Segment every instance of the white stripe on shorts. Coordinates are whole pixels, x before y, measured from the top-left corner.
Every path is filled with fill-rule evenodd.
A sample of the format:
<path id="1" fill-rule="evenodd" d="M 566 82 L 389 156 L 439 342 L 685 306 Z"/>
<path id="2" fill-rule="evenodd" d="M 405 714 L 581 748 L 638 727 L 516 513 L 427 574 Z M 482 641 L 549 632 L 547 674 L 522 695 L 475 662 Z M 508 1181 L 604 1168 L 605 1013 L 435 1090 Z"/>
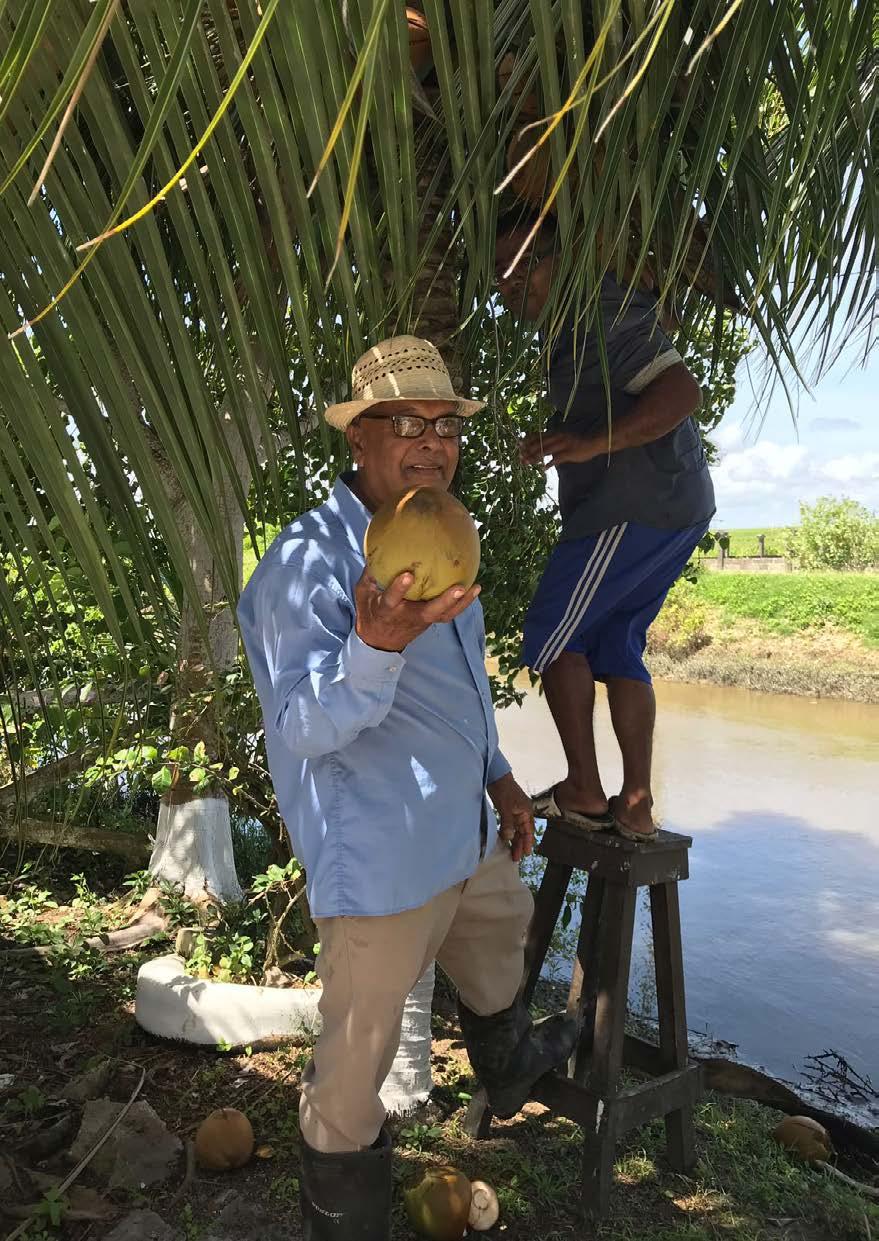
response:
<path id="1" fill-rule="evenodd" d="M 576 631 L 609 567 L 611 561 L 623 537 L 628 523 L 623 523 L 601 532 L 596 541 L 595 547 L 573 592 L 564 616 L 544 645 L 533 665 L 533 670 L 539 673 L 555 659 Z"/>

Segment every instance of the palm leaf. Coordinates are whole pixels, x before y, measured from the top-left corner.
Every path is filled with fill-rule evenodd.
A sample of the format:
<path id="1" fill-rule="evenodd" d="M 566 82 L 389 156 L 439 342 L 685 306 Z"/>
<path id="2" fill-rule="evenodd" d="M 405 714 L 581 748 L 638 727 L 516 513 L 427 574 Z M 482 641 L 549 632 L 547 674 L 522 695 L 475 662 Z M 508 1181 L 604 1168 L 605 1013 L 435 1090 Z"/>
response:
<path id="1" fill-rule="evenodd" d="M 558 221 L 559 253 L 543 324 L 550 336 L 569 315 L 589 327 L 605 270 L 681 303 L 693 330 L 737 298 L 781 375 L 805 373 L 804 341 L 820 374 L 846 339 L 875 340 L 877 50 L 869 6 L 785 0 L 423 0 L 433 62 L 416 86 L 399 0 L 314 0 L 258 6 L 223 0 L 150 0 L 122 7 L 93 56 L 113 0 L 8 0 L 0 9 L 0 267 L 4 280 L 0 317 L 5 332 L 36 324 L 0 349 L 0 535 L 20 558 L 45 560 L 71 597 L 96 599 L 121 650 L 132 634 L 169 647 L 184 603 L 201 606 L 180 513 L 185 509 L 211 550 L 225 597 L 238 591 L 240 536 L 230 510 L 244 518 L 255 543 L 264 524 L 300 510 L 320 495 L 343 452 L 318 417 L 326 401 L 344 396 L 352 359 L 380 335 L 425 324 L 450 346 L 462 367 L 480 357 L 492 315 L 495 214 L 511 202 L 509 146 L 522 127 L 521 100 L 533 93 L 538 122 L 523 138 L 536 210 Z M 519 324 L 504 337 L 504 374 L 535 358 L 530 330 Z M 62 682 L 61 669 L 36 648 L 24 651 L 21 676 Z M 77 98 L 37 201 L 26 200 L 46 161 L 57 117 Z M 0 609 L 20 646 L 12 596 L 5 591 Z M 37 314 L 65 287 L 67 296 L 37 323 Z"/>

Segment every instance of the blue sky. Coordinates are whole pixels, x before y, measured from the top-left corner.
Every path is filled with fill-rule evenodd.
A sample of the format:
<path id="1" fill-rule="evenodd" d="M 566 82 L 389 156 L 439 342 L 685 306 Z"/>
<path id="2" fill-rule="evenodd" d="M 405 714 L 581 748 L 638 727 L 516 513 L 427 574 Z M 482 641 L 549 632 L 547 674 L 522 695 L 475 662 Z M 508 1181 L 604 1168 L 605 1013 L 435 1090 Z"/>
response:
<path id="1" fill-rule="evenodd" d="M 729 528 L 785 525 L 797 521 L 800 500 L 811 501 L 822 495 L 846 495 L 879 511 L 879 351 L 874 350 L 866 368 L 856 365 L 860 355 L 851 350 L 812 390 L 795 392 L 798 403 L 796 424 L 781 385 L 759 407 L 753 388 L 759 389 L 762 375 L 761 356 L 756 352 L 738 368 L 736 399 L 713 436 L 721 455 L 713 470 L 717 502 L 716 526 Z"/>

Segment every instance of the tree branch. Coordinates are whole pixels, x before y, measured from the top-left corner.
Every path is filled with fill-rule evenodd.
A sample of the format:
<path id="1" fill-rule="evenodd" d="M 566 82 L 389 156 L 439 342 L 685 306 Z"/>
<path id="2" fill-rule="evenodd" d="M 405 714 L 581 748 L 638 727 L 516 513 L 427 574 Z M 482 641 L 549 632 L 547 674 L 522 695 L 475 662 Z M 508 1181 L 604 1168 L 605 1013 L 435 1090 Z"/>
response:
<path id="1" fill-rule="evenodd" d="M 0 787 L 0 807 L 14 804 L 20 799 L 27 804 L 39 791 L 79 771 L 91 761 L 93 755 L 77 751 L 22 774 L 19 778 Z"/>
<path id="2" fill-rule="evenodd" d="M 0 839 L 5 838 L 12 841 L 41 844 L 53 847 L 83 849 L 116 854 L 134 863 L 139 863 L 148 859 L 151 847 L 146 824 L 142 833 L 134 833 L 94 828 L 76 824 L 27 818 L 18 823 L 0 824 Z"/>

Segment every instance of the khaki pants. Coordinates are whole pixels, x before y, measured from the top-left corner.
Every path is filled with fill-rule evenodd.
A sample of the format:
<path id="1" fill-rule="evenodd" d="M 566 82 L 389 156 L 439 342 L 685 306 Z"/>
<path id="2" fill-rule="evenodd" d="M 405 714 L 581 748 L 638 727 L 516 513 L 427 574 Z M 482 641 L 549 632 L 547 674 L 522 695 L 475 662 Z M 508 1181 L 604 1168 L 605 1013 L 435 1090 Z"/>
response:
<path id="1" fill-rule="evenodd" d="M 315 1150 L 331 1153 L 368 1148 L 375 1140 L 387 1115 L 378 1095 L 398 1049 L 404 1003 L 410 991 L 434 958 L 451 978 L 465 1004 L 478 1015 L 491 1015 L 508 1007 L 516 997 L 523 973 L 525 934 L 534 904 L 506 845 L 499 841 L 469 880 L 441 893 L 422 907 L 395 915 L 372 917 L 339 917 L 316 920 L 321 946 L 316 965 L 324 989 L 320 1003 L 323 1027 L 301 1087 L 300 1122 L 302 1137 Z"/>

